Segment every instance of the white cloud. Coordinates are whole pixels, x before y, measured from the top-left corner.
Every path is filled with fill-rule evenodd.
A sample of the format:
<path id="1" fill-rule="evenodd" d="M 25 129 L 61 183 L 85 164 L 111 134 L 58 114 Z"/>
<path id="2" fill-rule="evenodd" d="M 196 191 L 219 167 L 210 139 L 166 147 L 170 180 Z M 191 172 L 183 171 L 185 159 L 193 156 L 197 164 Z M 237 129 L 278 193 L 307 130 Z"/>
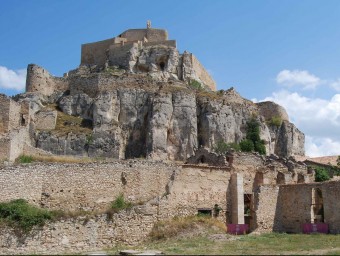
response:
<path id="1" fill-rule="evenodd" d="M 311 157 L 324 156 L 340 155 L 340 142 L 335 141 L 330 138 L 315 138 L 308 136 L 306 136 L 305 145 L 306 151 L 306 155 Z"/>
<path id="2" fill-rule="evenodd" d="M 340 92 L 340 79 L 337 79 L 337 80 L 330 83 L 330 86 L 337 91 Z"/>
<path id="3" fill-rule="evenodd" d="M 304 90 L 305 89 L 314 89 L 319 85 L 321 84 L 322 80 L 318 77 L 312 74 L 305 70 L 291 70 L 293 71 L 287 70 L 283 70 L 278 73 L 278 74 L 276 78 L 276 82 L 281 85 L 289 87 L 296 86 L 302 86 Z"/>
<path id="4" fill-rule="evenodd" d="M 274 92 L 271 97 L 267 97 L 263 101 L 269 100 L 278 103 L 286 109 L 291 121 L 303 132 L 306 134 L 306 155 L 312 156 L 335 155 L 340 154 L 340 94 L 336 94 L 330 99 L 310 98 L 300 95 L 299 93 L 283 90 L 278 92 Z"/>
<path id="5" fill-rule="evenodd" d="M 9 89 L 13 89 L 17 91 L 21 91 L 25 88 L 26 76 L 26 69 L 14 70 L 8 69 L 7 67 L 1 66 L 0 67 L 0 88 Z"/>

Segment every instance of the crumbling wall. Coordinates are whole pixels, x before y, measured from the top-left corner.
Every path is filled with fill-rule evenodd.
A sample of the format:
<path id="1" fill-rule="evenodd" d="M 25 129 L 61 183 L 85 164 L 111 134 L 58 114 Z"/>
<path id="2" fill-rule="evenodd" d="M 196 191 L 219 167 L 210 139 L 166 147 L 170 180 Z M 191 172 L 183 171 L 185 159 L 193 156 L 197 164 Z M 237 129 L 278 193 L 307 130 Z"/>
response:
<path id="1" fill-rule="evenodd" d="M 0 94 L 0 133 L 5 133 L 9 131 L 10 121 L 9 115 L 10 113 L 10 98 L 3 94 Z"/>
<path id="2" fill-rule="evenodd" d="M 278 224 L 275 231 L 298 233 L 302 232 L 302 224 L 307 223 L 311 223 L 312 201 L 312 193 L 313 189 L 320 189 L 322 193 L 324 212 L 324 222 L 329 224 L 330 233 L 340 233 L 340 215 L 339 213 L 340 203 L 338 199 L 340 191 L 340 181 L 332 181 L 330 182 L 303 184 L 285 185 L 280 186 L 278 201 L 277 205 L 281 205 L 280 210 L 276 212 L 277 216 L 276 216 Z"/>
<path id="3" fill-rule="evenodd" d="M 27 68 L 26 87 L 26 92 L 38 92 L 46 96 L 50 96 L 52 94 L 57 91 L 64 91 L 68 90 L 69 86 L 68 80 L 64 78 L 58 77 L 54 77 L 46 70 L 45 69 L 34 64 L 29 64 Z"/>
<path id="4" fill-rule="evenodd" d="M 55 129 L 56 125 L 57 115 L 57 111 L 41 111 L 35 114 L 35 128 L 38 130 L 51 130 Z"/>
<path id="5" fill-rule="evenodd" d="M 274 227 L 280 224 L 277 223 L 275 217 L 277 213 L 277 205 L 278 199 L 279 187 L 274 185 L 262 185 L 257 188 L 254 194 L 254 218 L 254 222 L 257 225 L 253 228 L 263 231 L 269 231 L 267 232 L 273 231 Z"/>
<path id="6" fill-rule="evenodd" d="M 8 135 L 10 139 L 10 149 L 9 153 L 8 158 L 9 161 L 13 161 L 21 155 L 23 154 L 24 145 L 27 143 L 29 143 L 29 138 L 28 127 L 24 127 L 22 128 L 11 131 L 12 132 Z"/>
<path id="7" fill-rule="evenodd" d="M 154 224 L 157 220 L 156 215 L 157 212 L 156 207 L 134 207 L 133 209 L 121 211 L 110 218 L 105 214 L 89 217 L 80 217 L 48 223 L 42 228 L 37 228 L 24 237 L 25 239 L 18 237 L 14 231 L 8 228 L 1 228 L 0 233 L 0 242 L 1 254 L 69 254 L 87 251 L 101 250 L 104 248 L 110 248 L 122 243 L 132 245 L 145 239 L 151 230 Z"/>
<path id="8" fill-rule="evenodd" d="M 18 103 L 12 100 L 10 100 L 9 118 L 9 130 L 17 129 L 18 128 L 23 124 L 22 122 L 21 105 Z"/>

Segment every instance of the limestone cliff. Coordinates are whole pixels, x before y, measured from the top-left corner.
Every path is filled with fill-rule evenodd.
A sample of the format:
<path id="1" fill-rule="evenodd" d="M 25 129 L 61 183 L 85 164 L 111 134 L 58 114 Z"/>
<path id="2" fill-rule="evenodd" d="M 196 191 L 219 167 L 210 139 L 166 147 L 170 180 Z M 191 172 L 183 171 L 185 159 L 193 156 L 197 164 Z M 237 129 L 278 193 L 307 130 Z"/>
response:
<path id="1" fill-rule="evenodd" d="M 239 142 L 246 137 L 246 122 L 255 115 L 261 124 L 261 137 L 265 142 L 267 154 L 275 154 L 285 157 L 304 154 L 304 136 L 293 124 L 289 123 L 287 115 L 283 108 L 271 102 L 256 104 L 243 98 L 232 88 L 226 91 L 213 92 L 190 87 L 187 83 L 179 81 L 171 82 L 162 82 L 156 81 L 146 75 L 124 74 L 118 75 L 95 73 L 87 76 L 74 75 L 70 84 L 69 90 L 56 92 L 50 96 L 40 95 L 41 100 L 45 106 L 35 113 L 47 112 L 49 107 L 57 108 L 59 117 L 55 129 L 36 129 L 35 136 L 35 147 L 57 154 L 61 154 L 98 157 L 110 157 L 123 159 L 144 157 L 155 159 L 184 160 L 193 155 L 196 149 L 203 147 L 213 150 L 219 140 L 228 143 Z M 278 117 L 283 120 L 282 124 L 274 125 L 269 122 L 274 117 Z M 77 117 L 81 120 L 78 124 L 61 117 Z M 80 87 L 88 81 L 92 81 L 93 90 L 88 86 Z"/>

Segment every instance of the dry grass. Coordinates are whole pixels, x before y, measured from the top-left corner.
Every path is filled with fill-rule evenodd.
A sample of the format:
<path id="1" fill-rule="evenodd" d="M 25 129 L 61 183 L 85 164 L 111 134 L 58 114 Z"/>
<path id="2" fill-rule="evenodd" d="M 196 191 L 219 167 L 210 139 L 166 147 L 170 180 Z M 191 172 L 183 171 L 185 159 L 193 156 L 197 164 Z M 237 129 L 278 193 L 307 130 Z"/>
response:
<path id="1" fill-rule="evenodd" d="M 204 231 L 215 230 L 225 232 L 226 230 L 225 224 L 214 218 L 201 216 L 190 216 L 186 217 L 176 217 L 170 220 L 165 221 L 161 221 L 155 224 L 150 234 L 151 240 L 170 239 L 168 238 L 176 237 L 182 235 L 188 236 L 188 233 L 202 233 L 199 231 L 206 230 Z"/>
<path id="2" fill-rule="evenodd" d="M 50 156 L 33 156 L 33 162 L 49 162 L 68 163 L 90 163 L 96 161 L 100 160 L 96 158 L 96 159 L 85 157 L 80 157 L 64 156 L 60 156 L 52 155 Z"/>
<path id="3" fill-rule="evenodd" d="M 197 93 L 197 97 L 204 97 L 208 98 L 212 100 L 218 100 L 223 99 L 223 95 L 217 92 L 213 91 L 202 90 L 198 90 Z"/>
<path id="4" fill-rule="evenodd" d="M 68 115 L 64 113 L 58 108 L 57 104 L 49 104 L 44 107 L 44 110 L 56 110 L 57 112 L 57 117 L 56 126 L 55 130 L 50 131 L 59 135 L 65 135 L 71 132 L 75 134 L 91 134 L 92 132 L 92 127 L 88 127 L 87 123 L 86 125 L 86 120 L 80 117 L 79 117 Z"/>

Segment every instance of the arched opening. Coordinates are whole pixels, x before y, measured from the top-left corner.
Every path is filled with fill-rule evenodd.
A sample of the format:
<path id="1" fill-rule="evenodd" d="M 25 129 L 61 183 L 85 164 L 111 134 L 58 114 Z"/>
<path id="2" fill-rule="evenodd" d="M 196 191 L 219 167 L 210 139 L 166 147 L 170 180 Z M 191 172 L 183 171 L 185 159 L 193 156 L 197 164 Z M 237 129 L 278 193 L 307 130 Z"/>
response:
<path id="1" fill-rule="evenodd" d="M 26 125 L 26 121 L 23 114 L 20 114 L 20 124 L 21 126 L 25 126 Z"/>
<path id="2" fill-rule="evenodd" d="M 161 71 L 164 71 L 165 69 L 165 63 L 164 62 L 160 62 L 159 64 Z"/>
<path id="3" fill-rule="evenodd" d="M 324 216 L 323 197 L 322 192 L 320 188 L 313 188 L 312 191 L 312 196 L 311 215 L 311 223 L 317 223 L 324 222 Z"/>

